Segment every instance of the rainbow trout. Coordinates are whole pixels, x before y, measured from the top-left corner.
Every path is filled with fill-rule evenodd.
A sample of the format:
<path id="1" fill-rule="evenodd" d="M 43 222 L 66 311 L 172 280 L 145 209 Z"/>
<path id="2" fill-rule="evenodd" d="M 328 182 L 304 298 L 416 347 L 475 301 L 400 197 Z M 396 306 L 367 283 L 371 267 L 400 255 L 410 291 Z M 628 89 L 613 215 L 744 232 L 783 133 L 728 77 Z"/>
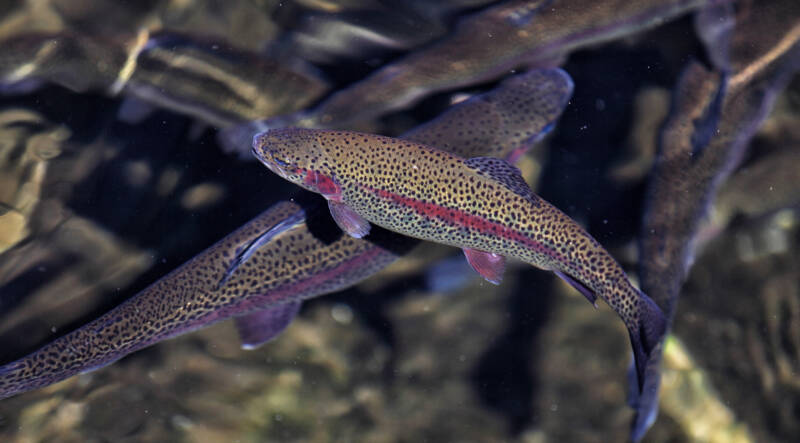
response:
<path id="1" fill-rule="evenodd" d="M 384 230 L 374 230 L 369 239 L 358 239 L 341 234 L 325 215 L 317 212 L 318 206 L 316 197 L 312 205 L 280 202 L 150 286 L 95 320 L 12 362 L 0 366 L 0 399 L 38 388 L 108 365 L 130 353 L 165 339 L 183 334 L 229 318 L 234 320 L 244 348 L 253 348 L 274 338 L 292 321 L 303 300 L 349 287 L 372 275 L 415 246 L 416 240 Z M 551 129 L 570 98 L 573 86 L 570 77 L 561 69 L 542 69 L 511 77 L 490 92 L 476 96 L 451 108 L 435 119 L 416 128 L 404 136 L 418 142 L 437 145 L 466 156 L 480 154 L 516 158 Z"/>
<path id="2" fill-rule="evenodd" d="M 557 66 L 573 51 L 630 35 L 672 20 L 685 13 L 707 4 L 708 0 L 513 0 L 498 3 L 461 19 L 450 34 L 374 71 L 364 79 L 331 95 L 312 110 L 280 117 L 268 123 L 271 127 L 288 126 L 344 128 L 360 121 L 368 121 L 395 110 L 408 107 L 430 94 L 487 81 L 504 75 L 509 69 L 525 66 Z"/>
<path id="3" fill-rule="evenodd" d="M 671 110 L 659 137 L 659 153 L 649 179 L 648 201 L 644 212 L 639 253 L 641 285 L 653 298 L 672 321 L 683 283 L 693 263 L 702 220 L 706 217 L 720 185 L 745 155 L 753 137 L 773 107 L 777 97 L 800 68 L 800 4 L 795 1 L 770 1 L 760 3 L 757 10 L 733 8 L 727 12 L 724 5 L 713 5 L 701 15 L 701 36 L 715 69 L 711 71 L 696 61 L 687 65 L 674 91 Z M 631 404 L 637 411 L 632 430 L 632 440 L 638 442 L 656 419 L 660 378 L 661 349 L 657 349 L 649 362 L 644 388 L 632 398 Z M 772 170 L 771 182 L 782 183 Z"/>
<path id="4" fill-rule="evenodd" d="M 295 203 L 280 202 L 222 240 L 124 303 L 78 329 L 42 347 L 25 357 L 0 367 L 0 398 L 48 385 L 80 373 L 89 372 L 109 364 L 128 354 L 157 342 L 201 328 L 234 316 L 244 348 L 253 348 L 279 334 L 294 317 L 303 298 L 334 291 L 372 274 L 394 260 L 395 256 L 384 249 L 349 238 L 328 245 L 311 235 L 305 225 L 305 210 Z M 216 288 L 229 260 L 252 245 L 260 245 L 259 253 L 240 265 L 237 274 L 229 279 L 228 284 Z M 345 259 L 335 260 L 344 251 L 348 252 Z"/>
<path id="5" fill-rule="evenodd" d="M 271 130 L 253 137 L 253 152 L 269 169 L 288 180 L 325 197 L 333 217 L 342 230 L 357 238 L 368 235 L 371 223 L 405 235 L 462 248 L 471 266 L 488 281 L 497 284 L 501 281 L 506 257 L 513 257 L 542 269 L 552 271 L 578 290 L 593 304 L 599 295 L 622 317 L 629 332 L 639 381 L 650 352 L 663 335 L 665 324 L 663 313 L 651 299 L 632 285 L 620 266 L 602 246 L 568 216 L 533 193 L 516 168 L 504 160 L 487 157 L 465 159 L 441 150 L 411 141 L 355 132 L 288 128 Z"/>

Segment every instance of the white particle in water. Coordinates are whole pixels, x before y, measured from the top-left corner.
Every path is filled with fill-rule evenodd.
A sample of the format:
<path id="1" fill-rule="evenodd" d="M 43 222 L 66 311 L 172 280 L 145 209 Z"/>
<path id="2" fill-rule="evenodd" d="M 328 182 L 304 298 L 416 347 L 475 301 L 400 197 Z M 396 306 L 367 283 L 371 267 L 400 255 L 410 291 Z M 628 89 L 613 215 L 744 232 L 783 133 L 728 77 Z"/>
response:
<path id="1" fill-rule="evenodd" d="M 339 323 L 344 324 L 351 324 L 353 317 L 353 313 L 351 308 L 347 305 L 343 303 L 336 303 L 331 309 L 331 315 L 334 320 Z"/>

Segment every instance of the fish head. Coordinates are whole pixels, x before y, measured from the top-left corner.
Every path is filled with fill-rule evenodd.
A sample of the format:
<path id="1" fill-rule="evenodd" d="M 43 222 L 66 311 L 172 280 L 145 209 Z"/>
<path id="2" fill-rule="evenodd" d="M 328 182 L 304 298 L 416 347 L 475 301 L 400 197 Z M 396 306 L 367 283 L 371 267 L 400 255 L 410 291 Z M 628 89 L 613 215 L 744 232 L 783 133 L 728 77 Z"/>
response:
<path id="1" fill-rule="evenodd" d="M 313 192 L 322 194 L 326 199 L 339 200 L 341 196 L 341 188 L 332 164 L 328 161 L 324 147 L 319 143 L 313 131 L 304 129 L 292 128 L 273 129 L 257 134 L 253 139 L 252 151 L 256 158 L 264 164 L 267 168 L 289 181 Z"/>

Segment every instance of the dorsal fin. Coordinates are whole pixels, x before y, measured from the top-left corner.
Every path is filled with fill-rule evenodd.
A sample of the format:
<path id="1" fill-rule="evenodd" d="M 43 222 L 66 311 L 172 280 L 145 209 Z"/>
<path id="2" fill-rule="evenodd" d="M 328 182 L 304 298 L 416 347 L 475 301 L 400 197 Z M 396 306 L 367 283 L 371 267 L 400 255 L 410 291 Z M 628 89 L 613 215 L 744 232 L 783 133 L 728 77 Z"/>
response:
<path id="1" fill-rule="evenodd" d="M 539 198 L 533 192 L 522 176 L 520 170 L 503 159 L 488 157 L 475 157 L 464 160 L 464 164 L 469 167 L 477 171 L 478 174 L 488 177 L 500 183 L 516 194 L 529 199 L 534 205 L 539 206 Z"/>
<path id="2" fill-rule="evenodd" d="M 305 212 L 301 209 L 288 216 L 251 241 L 238 251 L 236 256 L 223 275 L 216 288 L 217 291 L 226 284 L 237 268 L 249 259 L 257 250 L 271 241 L 276 236 L 296 226 L 305 221 Z"/>

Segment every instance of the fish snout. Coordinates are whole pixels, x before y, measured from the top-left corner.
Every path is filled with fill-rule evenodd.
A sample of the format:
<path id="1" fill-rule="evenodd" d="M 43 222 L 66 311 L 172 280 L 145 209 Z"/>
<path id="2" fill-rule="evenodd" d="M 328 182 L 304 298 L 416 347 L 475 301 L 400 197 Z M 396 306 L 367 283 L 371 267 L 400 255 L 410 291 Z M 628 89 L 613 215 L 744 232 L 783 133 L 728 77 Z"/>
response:
<path id="1" fill-rule="evenodd" d="M 253 136 L 251 151 L 254 156 L 266 166 L 277 173 L 276 168 L 285 168 L 289 164 L 280 158 L 272 147 L 270 142 L 271 130 L 266 130 L 268 131 L 261 132 Z"/>
<path id="2" fill-rule="evenodd" d="M 268 131 L 264 131 L 266 132 L 261 132 L 254 135 L 252 139 L 251 147 L 251 151 L 254 156 L 258 159 L 263 162 L 264 160 L 260 149 L 264 144 L 266 136 Z"/>

